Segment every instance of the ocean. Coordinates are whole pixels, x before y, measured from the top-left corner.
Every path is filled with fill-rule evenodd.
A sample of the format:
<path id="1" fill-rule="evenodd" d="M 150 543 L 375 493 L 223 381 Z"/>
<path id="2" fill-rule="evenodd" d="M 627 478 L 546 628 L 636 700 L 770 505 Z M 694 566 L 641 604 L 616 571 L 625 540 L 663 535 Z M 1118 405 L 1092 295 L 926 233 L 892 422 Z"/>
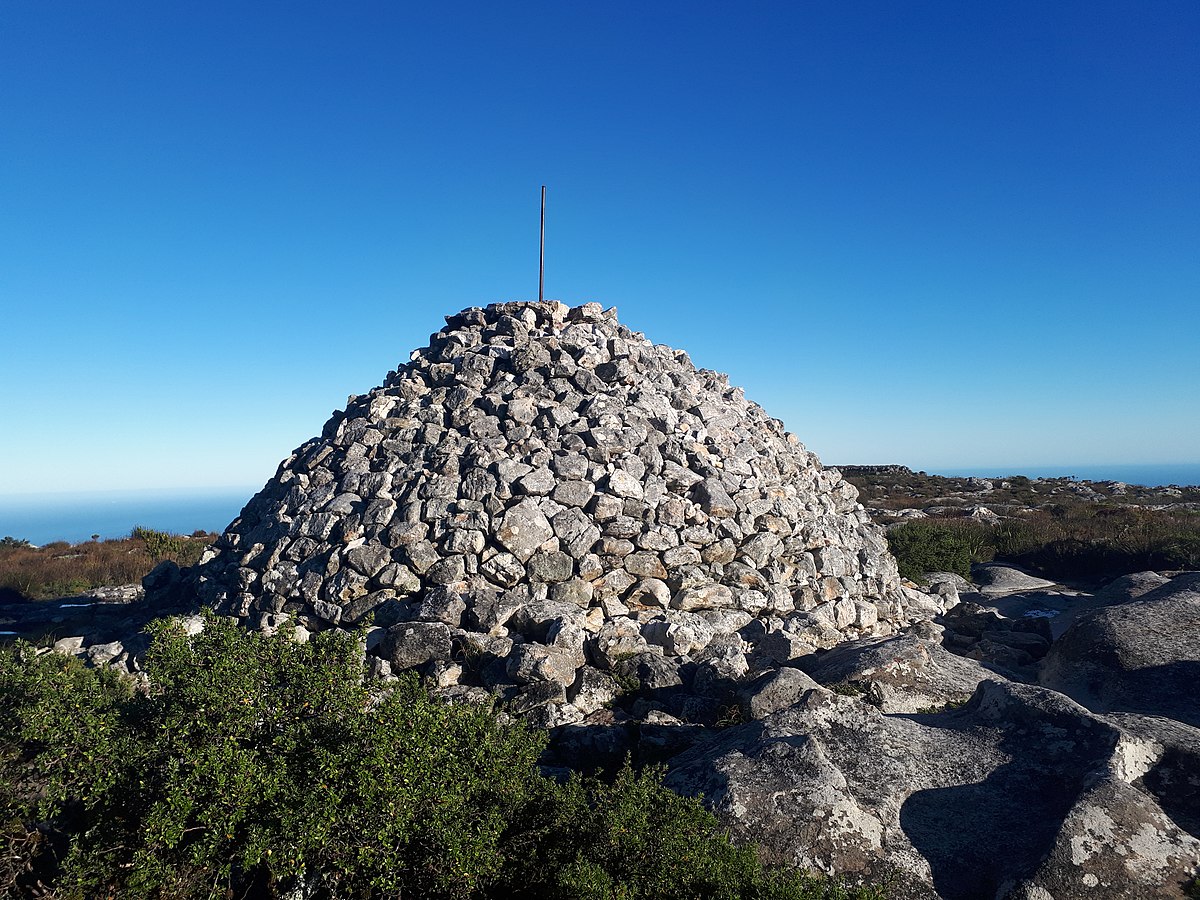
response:
<path id="1" fill-rule="evenodd" d="M 145 491 L 119 491 L 0 496 L 0 536 L 19 537 L 39 545 L 62 540 L 74 543 L 89 540 L 95 533 L 103 539 L 126 537 L 136 525 L 172 533 L 189 534 L 197 530 L 220 532 L 239 514 L 243 505 L 257 492 L 258 488 L 225 488 L 202 491 L 159 490 Z M 1053 477 L 1073 476 L 1079 479 L 1098 481 L 1112 480 L 1145 485 L 1200 485 L 1200 464 L 1104 465 L 1100 466 L 1039 466 L 1029 467 L 981 466 L 966 468 L 928 469 L 929 474 L 993 478 L 1006 476 Z"/>
<path id="2" fill-rule="evenodd" d="M 0 496 L 0 537 L 10 536 L 39 545 L 64 540 L 73 543 L 89 540 L 95 533 L 104 539 L 126 537 L 136 525 L 177 534 L 190 534 L 197 530 L 220 532 L 239 515 L 244 504 L 257 492 L 258 488 L 225 488 L 203 491 L 163 490 L 33 494 Z"/>

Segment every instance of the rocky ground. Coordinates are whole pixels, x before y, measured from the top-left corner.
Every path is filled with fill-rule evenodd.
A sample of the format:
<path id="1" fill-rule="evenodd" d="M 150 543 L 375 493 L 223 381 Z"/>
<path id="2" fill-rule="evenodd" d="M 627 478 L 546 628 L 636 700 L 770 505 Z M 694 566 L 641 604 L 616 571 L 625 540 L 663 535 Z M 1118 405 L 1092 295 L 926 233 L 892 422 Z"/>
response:
<path id="1" fill-rule="evenodd" d="M 769 860 L 885 883 L 891 897 L 966 898 L 1183 897 L 1200 861 L 1200 701 L 1194 688 L 1200 669 L 1200 574 L 1139 573 L 1091 593 L 1047 585 L 1006 566 L 988 566 L 969 584 L 933 581 L 948 612 L 918 620 L 898 634 L 855 640 L 779 662 L 754 652 L 754 630 L 729 637 L 688 673 L 637 670 L 647 680 L 627 703 L 609 703 L 588 722 L 557 727 L 545 762 L 551 769 L 614 764 L 628 753 L 643 761 L 667 761 L 670 785 L 684 794 L 701 794 L 737 836 L 760 844 Z M 131 586 L 89 597 L 3 608 L 7 629 L 57 636 L 56 650 L 136 671 L 142 624 L 170 611 Z M 711 707 L 716 682 L 722 682 L 720 719 L 704 725 L 687 722 L 689 706 Z M 731 665 L 740 655 L 754 670 Z"/>

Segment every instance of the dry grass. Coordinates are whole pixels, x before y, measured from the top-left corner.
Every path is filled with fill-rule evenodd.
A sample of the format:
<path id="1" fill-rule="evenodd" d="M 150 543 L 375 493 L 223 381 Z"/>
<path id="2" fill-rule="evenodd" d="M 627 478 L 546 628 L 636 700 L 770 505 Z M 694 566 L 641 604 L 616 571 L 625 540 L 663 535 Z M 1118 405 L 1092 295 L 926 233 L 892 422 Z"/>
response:
<path id="1" fill-rule="evenodd" d="M 98 587 L 138 582 L 161 561 L 170 558 L 182 566 L 194 564 L 206 546 L 215 539 L 217 535 L 199 532 L 187 537 L 167 535 L 143 529 L 135 529 L 136 536 L 115 540 L 84 542 L 72 545 L 65 542 L 57 542 L 37 548 L 22 546 L 0 547 L 0 591 L 6 589 L 29 599 L 47 599 L 78 595 Z"/>

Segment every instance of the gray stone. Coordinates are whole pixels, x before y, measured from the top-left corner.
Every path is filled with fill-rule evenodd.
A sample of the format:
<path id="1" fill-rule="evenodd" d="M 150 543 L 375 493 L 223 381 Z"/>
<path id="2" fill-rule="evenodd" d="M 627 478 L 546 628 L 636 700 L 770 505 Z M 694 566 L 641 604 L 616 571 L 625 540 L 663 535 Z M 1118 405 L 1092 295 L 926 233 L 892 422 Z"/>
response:
<path id="1" fill-rule="evenodd" d="M 526 569 L 516 557 L 509 553 L 500 553 L 480 563 L 480 572 L 490 581 L 502 587 L 513 587 L 522 581 L 526 576 Z"/>
<path id="2" fill-rule="evenodd" d="M 539 551 L 530 558 L 526 567 L 527 573 L 530 580 L 536 582 L 551 583 L 564 582 L 571 578 L 573 573 L 574 562 L 570 555 L 562 551 Z"/>
<path id="3" fill-rule="evenodd" d="M 670 607 L 671 599 L 671 591 L 664 581 L 654 578 L 643 578 L 634 585 L 625 596 L 625 603 L 632 605 L 638 605 L 665 609 Z"/>
<path id="4" fill-rule="evenodd" d="M 781 668 L 762 677 L 739 692 L 739 703 L 744 717 L 749 721 L 758 720 L 795 705 L 811 690 L 820 690 L 820 685 L 799 669 L 791 668 Z"/>
<path id="5" fill-rule="evenodd" d="M 575 682 L 567 691 L 567 695 L 571 702 L 587 716 L 611 704 L 621 692 L 616 681 L 608 674 L 590 666 L 584 666 L 578 672 Z"/>
<path id="6" fill-rule="evenodd" d="M 967 706 L 957 711 L 911 716 L 886 715 L 865 701 L 797 683 L 797 702 L 756 721 L 730 728 L 673 760 L 666 784 L 685 795 L 701 794 L 736 840 L 755 842 L 770 859 L 804 868 L 890 881 L 889 893 L 966 900 L 970 898 L 1128 897 L 1175 896 L 1194 870 L 1200 843 L 1164 813 L 1158 797 L 1144 785 L 1158 783 L 1149 775 L 1169 759 L 1160 730 L 1152 740 L 1138 731 L 1159 726 L 1154 719 L 1119 724 L 1096 717 L 1057 693 L 1033 687 L 984 680 Z M 1003 835 L 1003 852 L 997 852 L 997 835 Z"/>
<path id="7" fill-rule="evenodd" d="M 704 649 L 714 637 L 714 630 L 702 617 L 693 613 L 672 611 L 663 618 L 655 619 L 643 625 L 641 631 L 649 643 L 661 646 L 668 655 L 679 656 L 686 656 Z"/>
<path id="8" fill-rule="evenodd" d="M 514 484 L 518 493 L 540 496 L 548 495 L 554 490 L 557 484 L 557 480 L 553 472 L 547 467 L 541 467 L 524 476 Z"/>
<path id="9" fill-rule="evenodd" d="M 702 481 L 696 485 L 692 491 L 692 496 L 694 500 L 706 514 L 713 518 L 719 519 L 733 517 L 737 512 L 737 507 L 721 483 L 716 479 L 710 478 Z"/>
<path id="10" fill-rule="evenodd" d="M 573 684 L 576 678 L 576 669 L 583 664 L 582 657 L 564 648 L 531 643 L 516 645 L 508 658 L 507 669 L 509 676 L 519 683 L 526 684 L 537 681 L 549 681 L 565 686 Z"/>
<path id="11" fill-rule="evenodd" d="M 587 506 L 595 492 L 594 486 L 588 482 L 578 481 L 564 481 L 557 484 L 553 489 L 552 498 L 556 502 L 564 506 L 582 508 Z"/>
<path id="12" fill-rule="evenodd" d="M 1040 589 L 1054 586 L 1054 582 L 1032 576 L 1013 566 L 995 563 L 972 566 L 972 578 L 979 586 L 979 592 L 988 595 L 1001 595 L 1014 592 Z"/>
<path id="13" fill-rule="evenodd" d="M 408 568 L 397 563 L 391 563 L 383 568 L 374 578 L 375 582 L 380 586 L 394 590 L 400 594 L 410 594 L 419 590 L 421 585 L 420 579 Z"/>
<path id="14" fill-rule="evenodd" d="M 417 612 L 417 619 L 430 622 L 441 622 L 453 628 L 460 628 L 467 605 L 459 591 L 447 586 L 436 586 L 425 593 Z"/>
<path id="15" fill-rule="evenodd" d="M 429 583 L 435 585 L 443 585 L 452 584 L 462 581 L 466 575 L 465 560 L 463 555 L 444 557 L 429 568 L 426 578 Z"/>
<path id="16" fill-rule="evenodd" d="M 623 498 L 642 499 L 644 492 L 642 483 L 626 471 L 618 469 L 609 474 L 603 487 L 608 493 Z"/>
<path id="17" fill-rule="evenodd" d="M 399 624 L 389 628 L 379 648 L 383 658 L 387 660 L 395 671 L 418 666 L 431 660 L 449 658 L 451 649 L 450 628 L 444 623 L 411 622 Z"/>
<path id="18" fill-rule="evenodd" d="M 669 660 L 657 653 L 643 652 L 618 660 L 612 668 L 618 677 L 628 680 L 635 680 L 641 690 L 655 690 L 680 686 L 682 682 L 678 663 Z"/>
<path id="19" fill-rule="evenodd" d="M 555 514 L 553 521 L 553 532 L 563 544 L 566 551 L 575 559 L 582 559 L 592 548 L 601 536 L 599 528 L 578 508 L 567 508 Z"/>
<path id="20" fill-rule="evenodd" d="M 642 578 L 664 579 L 669 575 L 660 558 L 657 554 L 649 552 L 637 552 L 624 557 L 623 568 L 632 575 Z"/>
<path id="21" fill-rule="evenodd" d="M 551 585 L 549 592 L 549 599 L 554 602 L 567 603 L 586 609 L 590 605 L 593 595 L 593 588 L 591 583 L 581 578 L 572 578 Z"/>
<path id="22" fill-rule="evenodd" d="M 636 620 L 623 617 L 613 617 L 605 622 L 588 644 L 589 654 L 597 666 L 603 669 L 612 669 L 619 660 L 644 652 L 648 646 L 640 631 L 640 627 Z"/>
<path id="23" fill-rule="evenodd" d="M 503 518 L 495 538 L 522 563 L 526 562 L 541 545 L 554 536 L 554 531 L 543 513 L 533 500 L 527 499 L 508 509 Z"/>
<path id="24" fill-rule="evenodd" d="M 1200 727 L 1200 695 L 1195 688 L 1200 682 L 1200 572 L 1178 576 L 1134 600 L 1081 615 L 1053 645 L 1041 665 L 1041 683 L 1069 695 L 1088 708 L 1100 712 L 1134 712 L 1168 717 Z"/>
<path id="25" fill-rule="evenodd" d="M 939 642 L 908 633 L 886 638 L 873 638 L 844 643 L 824 653 L 802 657 L 798 665 L 818 682 L 828 687 L 840 685 L 855 688 L 885 713 L 915 713 L 963 703 L 973 694 L 981 682 L 999 677 L 976 662 L 950 653 Z"/>
<path id="26" fill-rule="evenodd" d="M 678 592 L 672 599 L 671 606 L 676 609 L 689 611 L 730 607 L 734 605 L 734 598 L 732 592 L 727 586 L 720 584 L 706 584 L 696 587 L 686 588 Z"/>

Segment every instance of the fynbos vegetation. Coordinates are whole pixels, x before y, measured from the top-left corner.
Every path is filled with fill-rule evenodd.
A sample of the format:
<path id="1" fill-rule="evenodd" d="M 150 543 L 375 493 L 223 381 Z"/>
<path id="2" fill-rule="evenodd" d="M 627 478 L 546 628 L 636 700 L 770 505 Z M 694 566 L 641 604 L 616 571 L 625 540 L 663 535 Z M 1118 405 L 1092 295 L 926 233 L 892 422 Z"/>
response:
<path id="1" fill-rule="evenodd" d="M 6 590 L 30 599 L 46 599 L 77 595 L 99 587 L 139 582 L 154 566 L 166 558 L 184 566 L 193 565 L 216 535 L 196 531 L 192 536 L 180 536 L 136 526 L 128 538 L 78 543 L 56 542 L 35 548 L 25 540 L 7 537 L 0 541 L 0 594 Z"/>
<path id="2" fill-rule="evenodd" d="M 154 627 L 145 683 L 138 690 L 109 670 L 88 669 L 71 659 L 17 643 L 0 656 L 0 794 L 3 829 L 0 892 L 52 897 L 331 897 L 760 898 L 869 898 L 877 894 L 790 872 L 767 872 L 750 849 L 733 846 L 701 805 L 662 788 L 659 772 L 624 770 L 611 782 L 575 778 L 562 785 L 539 775 L 535 764 L 544 736 L 520 725 L 504 724 L 489 708 L 437 704 L 412 676 L 385 683 L 363 681 L 361 647 L 354 637 L 327 632 L 306 643 L 246 633 L 225 619 L 209 617 L 199 636 L 162 621 Z"/>

